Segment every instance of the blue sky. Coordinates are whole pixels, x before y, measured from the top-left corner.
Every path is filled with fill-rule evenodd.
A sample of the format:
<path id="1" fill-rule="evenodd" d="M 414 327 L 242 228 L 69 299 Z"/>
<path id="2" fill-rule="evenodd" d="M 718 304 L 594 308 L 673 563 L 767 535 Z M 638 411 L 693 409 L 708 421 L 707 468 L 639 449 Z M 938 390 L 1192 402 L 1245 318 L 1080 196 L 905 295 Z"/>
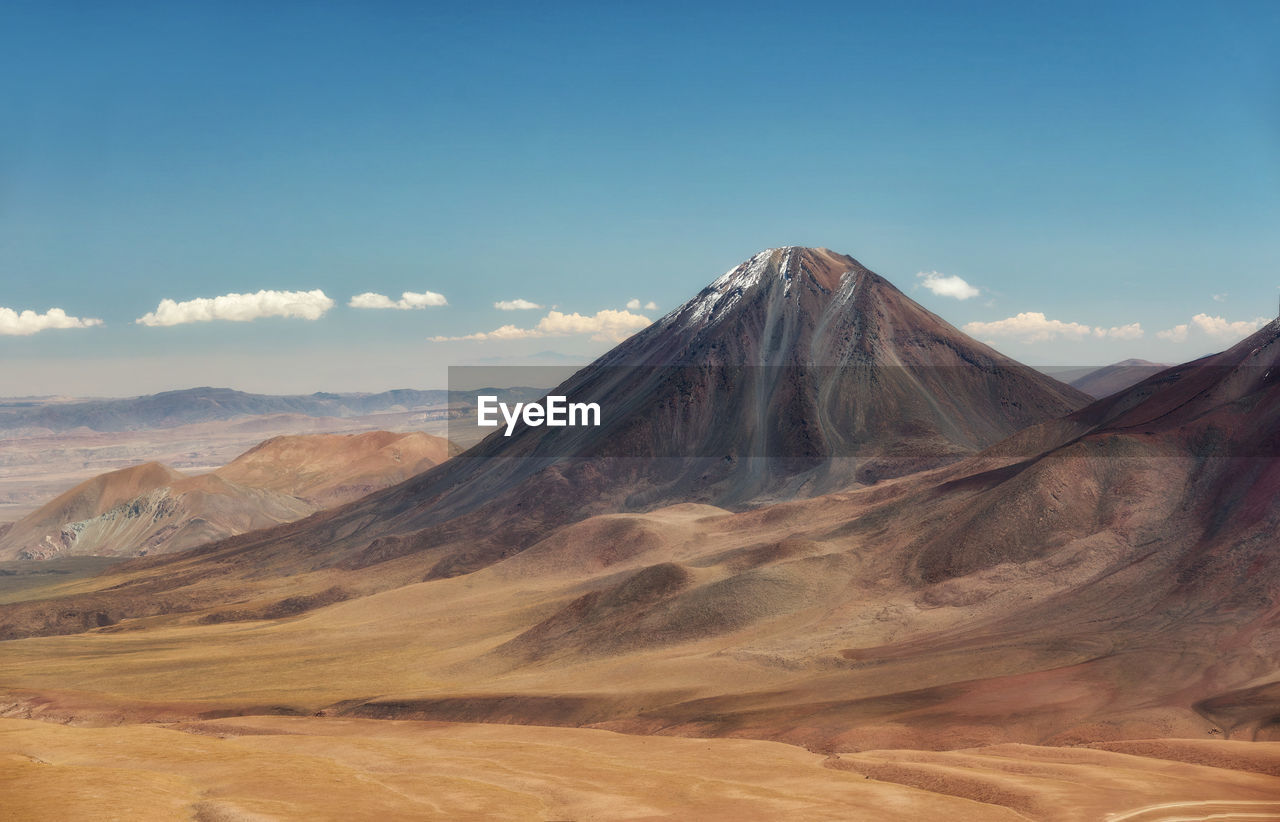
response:
<path id="1" fill-rule="evenodd" d="M 851 254 L 955 325 L 977 330 L 1005 353 L 1036 364 L 1103 363 L 1134 356 L 1173 362 L 1222 348 L 1276 308 L 1280 271 L 1280 5 L 1269 3 L 808 4 L 796 9 L 757 4 L 494 4 L 478 10 L 426 3 L 7 3 L 0 7 L 0 308 L 40 316 L 1 318 L 0 394 L 128 394 L 207 383 L 278 392 L 428 387 L 448 363 L 549 351 L 590 357 L 631 324 L 602 310 L 655 318 L 761 247 L 818 244 Z M 161 304 L 264 291 L 322 292 L 333 304 L 314 319 L 275 316 L 149 326 L 134 322 Z M 544 324 L 555 333 L 500 340 L 432 342 L 510 326 L 533 330 L 553 308 L 584 322 Z M 349 307 L 352 296 L 441 294 L 448 304 L 398 310 Z M 928 290 L 921 272 L 960 278 L 980 293 L 963 301 Z M 52 308 L 101 325 L 26 333 Z M 501 312 L 493 303 L 520 298 L 543 308 Z"/>

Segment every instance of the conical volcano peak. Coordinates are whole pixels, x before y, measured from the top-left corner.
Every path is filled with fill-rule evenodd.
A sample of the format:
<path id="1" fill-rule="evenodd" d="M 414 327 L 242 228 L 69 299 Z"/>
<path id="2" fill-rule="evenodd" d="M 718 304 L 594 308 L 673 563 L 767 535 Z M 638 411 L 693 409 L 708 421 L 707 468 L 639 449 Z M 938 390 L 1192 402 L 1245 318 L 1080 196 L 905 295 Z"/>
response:
<path id="1" fill-rule="evenodd" d="M 866 272 L 865 268 L 852 257 L 834 252 L 826 248 L 813 248 L 798 246 L 785 246 L 763 250 L 727 272 L 711 284 L 710 288 L 721 293 L 736 289 L 747 289 L 771 279 L 780 279 L 787 284 L 807 278 L 829 293 L 839 289 L 845 274 L 852 272 Z"/>
<path id="2" fill-rule="evenodd" d="M 722 368 L 766 367 L 775 378 L 786 369 L 816 369 L 803 375 L 825 381 L 825 370 L 838 372 L 850 366 L 864 366 L 933 387 L 903 387 L 909 395 L 925 395 L 941 405 L 955 404 L 955 397 L 982 394 L 973 400 L 980 416 L 1009 420 L 1010 412 L 991 405 L 992 398 L 1006 398 L 1014 410 L 1012 425 L 965 439 L 964 449 L 975 443 L 989 444 L 1018 426 L 1075 410 L 1087 402 L 1087 396 L 1029 369 L 964 334 L 852 258 L 826 249 L 791 246 L 763 250 L 703 288 L 697 295 L 596 361 L 599 367 L 620 366 Z M 863 392 L 877 393 L 882 413 L 896 415 L 883 387 L 850 389 L 864 416 L 873 403 L 864 401 Z M 756 422 L 747 419 L 742 425 L 755 431 Z"/>
<path id="3" fill-rule="evenodd" d="M 784 246 L 761 251 L 719 277 L 692 299 L 669 314 L 659 325 L 695 327 L 718 323 L 733 310 L 765 300 L 779 300 L 803 303 L 803 311 L 821 313 L 832 303 L 841 301 L 837 295 L 846 295 L 869 278 L 881 280 L 852 257 L 821 248 Z"/>

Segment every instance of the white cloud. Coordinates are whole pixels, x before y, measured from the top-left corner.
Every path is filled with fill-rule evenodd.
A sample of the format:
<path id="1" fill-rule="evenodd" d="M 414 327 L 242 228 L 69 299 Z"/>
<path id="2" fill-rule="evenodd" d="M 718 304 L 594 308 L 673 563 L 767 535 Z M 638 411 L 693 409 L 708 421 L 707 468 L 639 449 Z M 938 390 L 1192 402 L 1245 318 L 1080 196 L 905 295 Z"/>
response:
<path id="1" fill-rule="evenodd" d="M 643 309 L 646 310 L 657 310 L 657 305 L 654 301 L 650 301 L 642 305 L 640 300 L 636 298 L 632 298 L 626 303 L 625 307 L 627 310 L 634 311 Z"/>
<path id="2" fill-rule="evenodd" d="M 348 303 L 348 307 L 371 309 L 391 309 L 406 310 L 447 305 L 447 299 L 441 294 L 428 291 L 420 293 L 406 291 L 402 293 L 401 300 L 395 301 L 384 295 L 372 292 L 366 292 L 351 297 Z"/>
<path id="3" fill-rule="evenodd" d="M 1216 339 L 1232 341 L 1241 339 L 1251 334 L 1267 324 L 1268 320 L 1264 318 L 1231 322 L 1219 316 L 1211 316 L 1201 313 L 1194 316 L 1191 321 L 1194 327 L 1211 337 Z"/>
<path id="4" fill-rule="evenodd" d="M 1269 322 L 1266 318 L 1256 318 L 1252 320 L 1229 321 L 1220 316 L 1212 316 L 1202 313 L 1193 316 L 1189 323 L 1178 324 L 1171 328 L 1157 332 L 1156 336 L 1161 339 L 1177 343 L 1184 342 L 1189 338 L 1191 331 L 1220 342 L 1235 342 L 1251 334 Z"/>
<path id="5" fill-rule="evenodd" d="M 94 318 L 80 318 L 67 315 L 62 308 L 50 308 L 43 315 L 29 309 L 19 312 L 7 307 L 0 307 L 0 335 L 21 336 L 30 335 L 48 329 L 84 328 L 102 325 L 102 320 Z"/>
<path id="6" fill-rule="evenodd" d="M 320 289 L 309 291 L 285 291 L 263 290 L 253 294 L 232 293 L 212 298 L 201 298 L 180 302 L 169 299 L 162 299 L 156 310 L 136 320 L 137 324 L 152 326 L 167 326 L 216 320 L 244 322 L 266 317 L 293 317 L 311 320 L 319 319 L 335 304 Z"/>
<path id="7" fill-rule="evenodd" d="M 387 296 L 371 292 L 367 292 L 352 296 L 348 303 L 349 307 L 359 308 L 380 309 L 391 309 L 396 308 L 396 303 Z"/>
<path id="8" fill-rule="evenodd" d="M 1136 322 L 1125 325 L 1108 328 L 1097 327 L 1092 331 L 1096 337 L 1129 340 L 1142 338 L 1145 333 L 1140 323 Z"/>
<path id="9" fill-rule="evenodd" d="M 1219 302 L 1224 302 L 1229 294 L 1225 293 L 1211 295 L 1213 300 Z"/>
<path id="10" fill-rule="evenodd" d="M 991 322 L 969 322 L 962 328 L 967 334 L 984 339 L 1010 338 L 1027 343 L 1040 342 L 1058 338 L 1081 339 L 1093 334 L 1094 330 L 1090 326 L 1077 323 L 1047 319 L 1042 312 L 1022 312 L 1013 317 Z"/>
<path id="11" fill-rule="evenodd" d="M 539 336 L 533 329 L 524 329 L 512 324 L 507 324 L 488 332 L 476 332 L 471 334 L 456 336 L 433 336 L 428 339 L 433 342 L 460 341 L 482 341 L 512 339 L 521 339 Z"/>
<path id="12" fill-rule="evenodd" d="M 402 293 L 401 299 L 397 304 L 397 308 L 417 308 L 441 306 L 448 305 L 447 300 L 442 294 L 428 291 L 418 293 L 406 291 Z"/>
<path id="13" fill-rule="evenodd" d="M 979 295 L 981 291 L 957 275 L 946 276 L 936 271 L 920 272 L 916 275 L 921 280 L 921 284 L 935 295 L 963 300 L 969 299 Z"/>
<path id="14" fill-rule="evenodd" d="M 518 298 L 513 300 L 498 301 L 493 304 L 494 308 L 505 311 L 540 309 L 544 306 L 524 299 Z"/>
<path id="15" fill-rule="evenodd" d="M 579 335 L 590 335 L 594 341 L 619 342 L 652 323 L 647 317 L 625 311 L 606 309 L 589 316 L 576 313 L 567 314 L 552 310 L 532 328 L 522 328 L 509 324 L 490 331 L 454 337 L 437 336 L 429 339 L 434 342 L 463 340 L 480 341 L 518 339 Z"/>

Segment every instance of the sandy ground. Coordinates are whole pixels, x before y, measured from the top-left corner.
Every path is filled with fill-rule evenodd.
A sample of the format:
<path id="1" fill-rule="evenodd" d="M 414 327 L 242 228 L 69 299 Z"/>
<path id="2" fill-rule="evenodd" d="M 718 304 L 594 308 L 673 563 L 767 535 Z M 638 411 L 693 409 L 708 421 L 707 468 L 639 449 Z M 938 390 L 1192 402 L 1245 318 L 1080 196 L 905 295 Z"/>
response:
<path id="1" fill-rule="evenodd" d="M 16 819 L 578 819 L 996 819 L 1093 820 L 1280 819 L 1280 742 L 1242 742 L 1249 734 L 1218 725 L 1189 708 L 1204 671 L 1229 649 L 1214 614 L 1169 623 L 1162 609 L 1108 627 L 1092 617 L 1119 601 L 1135 611 L 1152 575 L 1114 540 L 1090 537 L 1050 555 L 920 587 L 902 582 L 888 530 L 847 530 L 849 522 L 875 525 L 873 497 L 895 492 L 886 487 L 735 515 L 706 506 L 682 505 L 645 514 L 599 516 L 559 530 L 528 551 L 466 576 L 422 582 L 423 560 L 412 555 L 375 566 L 367 579 L 397 587 L 280 619 L 204 620 L 242 602 L 133 618 L 82 633 L 16 639 L 0 648 L 0 795 Z M 276 600 L 298 589 L 362 581 L 354 574 L 323 568 L 301 571 L 280 588 L 269 578 L 213 578 L 237 596 Z M 123 570 L 99 578 L 11 579 L 10 601 L 101 589 L 132 581 Z"/>
<path id="2" fill-rule="evenodd" d="M 250 717 L 191 723 L 85 728 L 14 719 L 0 720 L 0 800 L 8 820 L 97 819 L 146 820 L 362 820 L 420 819 L 605 820 L 684 819 L 715 820 L 1019 820 L 1170 820 L 1208 809 L 1216 814 L 1247 810 L 1248 815 L 1213 818 L 1280 818 L 1276 776 L 1098 750 L 1010 746 L 946 753 L 892 751 L 828 758 L 783 744 L 749 740 L 706 740 L 630 736 L 603 731 L 538 727 L 314 718 Z M 1280 745 L 1252 745 L 1261 769 Z"/>

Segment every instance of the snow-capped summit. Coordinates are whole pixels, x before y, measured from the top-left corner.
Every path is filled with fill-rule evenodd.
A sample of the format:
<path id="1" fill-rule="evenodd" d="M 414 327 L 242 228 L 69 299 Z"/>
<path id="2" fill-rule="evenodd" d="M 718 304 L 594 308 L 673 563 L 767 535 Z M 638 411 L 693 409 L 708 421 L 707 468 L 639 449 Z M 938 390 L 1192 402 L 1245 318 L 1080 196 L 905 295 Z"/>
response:
<path id="1" fill-rule="evenodd" d="M 856 276 L 870 272 L 854 258 L 836 253 L 824 248 L 787 246 L 763 250 L 719 277 L 694 298 L 664 318 L 664 322 L 680 318 L 683 324 L 705 323 L 712 315 L 729 310 L 753 289 L 781 287 L 784 296 L 790 295 L 793 285 L 811 288 L 821 295 L 829 297 Z"/>

